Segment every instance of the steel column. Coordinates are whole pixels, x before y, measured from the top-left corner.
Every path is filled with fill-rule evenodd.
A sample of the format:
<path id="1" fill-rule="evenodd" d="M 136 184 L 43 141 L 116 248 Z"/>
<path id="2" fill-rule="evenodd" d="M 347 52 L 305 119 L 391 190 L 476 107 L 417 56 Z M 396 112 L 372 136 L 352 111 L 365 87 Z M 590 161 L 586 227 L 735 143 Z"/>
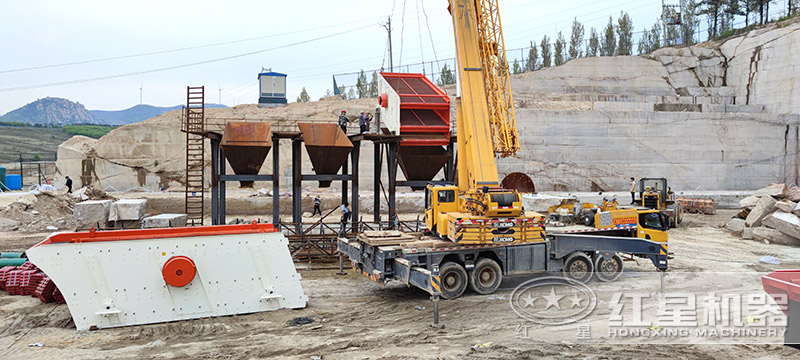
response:
<path id="1" fill-rule="evenodd" d="M 380 185 L 382 169 L 381 162 L 382 162 L 382 158 L 380 153 L 381 149 L 381 144 L 374 141 L 374 159 L 373 161 L 374 177 L 373 181 L 374 185 L 374 207 L 373 211 L 374 217 L 374 222 L 379 223 L 381 218 L 380 207 Z"/>
<path id="2" fill-rule="evenodd" d="M 219 182 L 218 166 L 219 148 L 220 140 L 218 139 L 210 138 L 211 150 L 211 163 L 212 167 L 211 186 L 211 221 L 212 225 L 219 225 L 219 185 L 218 180 Z"/>
<path id="3" fill-rule="evenodd" d="M 354 148 L 351 150 L 352 172 L 352 176 L 351 180 L 352 184 L 352 199 L 351 203 L 352 209 L 352 227 L 354 232 L 358 232 L 359 206 L 359 161 L 361 141 L 353 141 Z"/>
<path id="4" fill-rule="evenodd" d="M 277 226 L 280 222 L 280 198 L 279 194 L 280 190 L 279 181 L 280 176 L 279 153 L 280 145 L 279 138 L 273 135 L 272 140 L 273 146 L 272 150 L 273 164 L 273 169 L 272 173 L 273 177 L 272 182 L 273 193 L 272 198 L 272 207 L 273 215 L 272 220 L 273 224 Z"/>
<path id="5" fill-rule="evenodd" d="M 397 154 L 399 146 L 399 143 L 395 142 L 388 143 L 387 162 L 389 181 L 388 197 L 389 223 L 389 228 L 394 230 L 394 224 L 396 220 L 396 204 L 395 200 L 397 167 Z"/>
<path id="6" fill-rule="evenodd" d="M 455 152 L 454 139 L 452 136 L 450 140 L 447 147 L 447 151 L 450 156 L 446 164 L 445 169 L 445 181 L 450 182 L 454 182 L 455 166 Z"/>
<path id="7" fill-rule="evenodd" d="M 293 189 L 292 193 L 293 197 L 293 221 L 296 225 L 296 232 L 299 234 L 302 230 L 302 207 L 301 195 L 302 181 L 302 154 L 301 141 L 297 139 L 292 139 L 292 169 Z"/>
<path id="8" fill-rule="evenodd" d="M 219 183 L 219 213 L 218 220 L 221 226 L 222 225 L 226 224 L 226 181 L 222 180 L 222 176 L 226 175 L 226 160 L 224 152 L 220 147 L 219 156 L 218 154 L 219 162 L 219 172 L 221 176 Z"/>

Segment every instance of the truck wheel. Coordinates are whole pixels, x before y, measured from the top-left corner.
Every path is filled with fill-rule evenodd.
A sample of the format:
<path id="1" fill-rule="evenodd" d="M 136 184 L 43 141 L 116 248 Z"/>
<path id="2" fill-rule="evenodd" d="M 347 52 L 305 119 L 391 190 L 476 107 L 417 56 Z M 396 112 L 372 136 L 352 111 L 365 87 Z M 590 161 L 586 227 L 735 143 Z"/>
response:
<path id="1" fill-rule="evenodd" d="M 594 215 L 590 213 L 588 214 L 584 214 L 582 217 L 582 221 L 585 226 L 593 226 L 594 224 Z"/>
<path id="2" fill-rule="evenodd" d="M 603 259 L 605 258 L 599 255 L 595 263 L 595 274 L 597 279 L 604 282 L 610 282 L 615 280 L 622 274 L 623 270 L 623 263 L 621 258 L 615 253 L 609 260 Z"/>
<path id="3" fill-rule="evenodd" d="M 564 267 L 562 271 L 565 278 L 577 281 L 583 283 L 587 282 L 591 279 L 593 272 L 593 265 L 591 259 L 585 254 L 581 252 L 576 252 L 567 257 L 564 263 Z"/>
<path id="4" fill-rule="evenodd" d="M 483 295 L 490 294 L 496 291 L 502 281 L 502 272 L 500 266 L 494 260 L 487 258 L 482 258 L 477 261 L 473 270 L 469 271 L 469 284 L 471 289 L 477 293 Z"/>
<path id="5" fill-rule="evenodd" d="M 441 296 L 445 299 L 455 299 L 462 295 L 466 289 L 468 281 L 468 276 L 464 267 L 457 263 L 451 262 L 445 262 L 440 269 L 440 280 Z"/>

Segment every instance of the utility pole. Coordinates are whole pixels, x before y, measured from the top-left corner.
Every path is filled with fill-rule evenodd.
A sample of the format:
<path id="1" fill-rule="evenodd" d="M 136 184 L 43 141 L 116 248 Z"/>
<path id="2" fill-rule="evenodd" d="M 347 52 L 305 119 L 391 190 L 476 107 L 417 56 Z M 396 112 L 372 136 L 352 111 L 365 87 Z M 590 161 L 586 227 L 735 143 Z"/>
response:
<path id="1" fill-rule="evenodd" d="M 142 104 L 142 100 L 143 96 L 142 97 L 143 91 L 143 87 L 141 83 L 140 84 L 140 105 Z"/>
<path id="2" fill-rule="evenodd" d="M 388 33 L 389 51 L 389 64 L 390 72 L 393 72 L 392 48 L 392 41 L 391 30 L 392 32 L 391 23 L 391 17 L 387 17 L 387 24 L 383 24 L 382 26 L 386 29 Z"/>

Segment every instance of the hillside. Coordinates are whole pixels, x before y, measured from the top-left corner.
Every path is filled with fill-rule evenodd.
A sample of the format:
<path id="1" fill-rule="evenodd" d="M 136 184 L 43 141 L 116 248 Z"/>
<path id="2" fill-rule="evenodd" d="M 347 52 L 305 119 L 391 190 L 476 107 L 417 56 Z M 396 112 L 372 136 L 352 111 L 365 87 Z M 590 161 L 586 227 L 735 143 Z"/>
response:
<path id="1" fill-rule="evenodd" d="M 14 122 L 30 124 L 53 125 L 92 124 L 101 125 L 105 123 L 96 119 L 82 104 L 61 98 L 46 97 L 33 102 L 10 112 L 0 117 L 0 122 Z"/>
<path id="2" fill-rule="evenodd" d="M 39 155 L 42 160 L 54 160 L 57 148 L 63 142 L 73 136 L 60 128 L 15 127 L 1 126 L 0 129 L 0 163 L 10 163 L 19 160 L 19 153 L 23 153 L 24 160 L 32 160 L 34 155 Z"/>
<path id="3" fill-rule="evenodd" d="M 162 114 L 171 111 L 181 109 L 181 105 L 169 107 L 158 107 L 150 105 L 140 104 L 124 110 L 89 110 L 89 112 L 97 119 L 105 123 L 119 125 L 129 124 L 139 122 Z M 205 104 L 206 108 L 225 108 L 225 105 L 215 104 Z"/>

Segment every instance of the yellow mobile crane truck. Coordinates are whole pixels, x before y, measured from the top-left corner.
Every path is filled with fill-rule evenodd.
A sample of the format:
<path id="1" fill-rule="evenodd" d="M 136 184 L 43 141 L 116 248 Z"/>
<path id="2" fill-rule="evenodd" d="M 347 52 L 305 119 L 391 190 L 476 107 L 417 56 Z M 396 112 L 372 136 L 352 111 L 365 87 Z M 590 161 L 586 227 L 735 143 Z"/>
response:
<path id="1" fill-rule="evenodd" d="M 433 295 L 451 299 L 461 296 L 468 287 L 478 294 L 488 294 L 497 290 L 504 276 L 527 274 L 549 271 L 562 273 L 567 279 L 584 282 L 594 277 L 602 281 L 613 281 L 623 272 L 622 254 L 649 259 L 659 270 L 666 271 L 668 254 L 665 216 L 658 215 L 648 219 L 648 232 L 657 232 L 664 235 L 650 240 L 638 236 L 638 231 L 616 233 L 612 236 L 605 233 L 549 234 L 544 230 L 545 215 L 523 210 L 519 192 L 500 188 L 495 157 L 513 156 L 520 148 L 498 8 L 498 0 L 449 0 L 449 9 L 453 22 L 457 54 L 460 97 L 456 100 L 457 114 L 457 184 L 448 185 L 430 184 L 426 187 L 425 223 L 433 236 L 429 239 L 418 239 L 399 233 L 364 233 L 353 239 L 342 238 L 338 240 L 338 250 L 349 257 L 354 268 L 373 281 L 383 283 L 394 280 L 425 290 Z M 631 228 L 640 222 L 635 216 L 613 217 L 601 212 L 599 216 L 605 228 Z"/>

